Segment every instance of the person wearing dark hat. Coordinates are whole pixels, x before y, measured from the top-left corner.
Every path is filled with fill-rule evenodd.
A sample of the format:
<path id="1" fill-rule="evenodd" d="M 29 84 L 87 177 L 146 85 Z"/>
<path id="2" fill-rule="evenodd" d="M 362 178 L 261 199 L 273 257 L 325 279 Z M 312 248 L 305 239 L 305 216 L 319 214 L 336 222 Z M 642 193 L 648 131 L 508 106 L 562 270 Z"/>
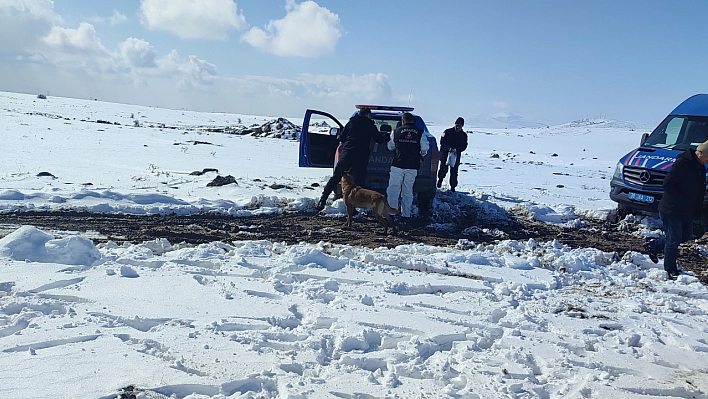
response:
<path id="1" fill-rule="evenodd" d="M 361 108 L 357 115 L 352 116 L 344 128 L 340 136 L 341 147 L 342 147 L 339 159 L 334 169 L 333 175 L 328 181 L 324 188 L 320 199 L 316 205 L 316 210 L 320 211 L 324 209 L 329 196 L 335 189 L 341 180 L 343 172 L 351 170 L 357 186 L 364 186 L 365 183 L 370 152 L 370 143 L 372 139 L 379 143 L 386 143 L 389 139 L 389 135 L 380 133 L 372 119 L 371 108 Z"/>
<path id="2" fill-rule="evenodd" d="M 461 117 L 457 117 L 454 127 L 446 129 L 442 134 L 440 144 L 441 144 L 440 155 L 440 164 L 438 174 L 437 188 L 441 188 L 444 179 L 448 171 L 448 158 L 451 153 L 455 154 L 455 160 L 454 164 L 449 166 L 450 170 L 450 177 L 449 181 L 450 187 L 450 191 L 455 192 L 455 189 L 458 184 L 458 172 L 460 164 L 461 153 L 466 150 L 468 144 L 467 139 L 467 135 L 462 128 L 464 125 L 464 119 Z"/>
<path id="3" fill-rule="evenodd" d="M 703 233 L 702 225 L 700 225 L 703 202 L 706 194 L 706 170 L 705 166 L 708 162 L 708 141 L 697 146 L 696 150 L 688 149 L 679 155 L 663 182 L 664 193 L 659 203 L 658 209 L 660 218 L 663 223 L 665 237 L 649 241 L 644 245 L 652 261 L 658 262 L 657 254 L 663 247 L 664 257 L 664 270 L 668 273 L 668 278 L 674 280 L 679 274 L 676 261 L 679 253 L 679 245 Z M 698 228 L 693 227 L 698 224 Z"/>

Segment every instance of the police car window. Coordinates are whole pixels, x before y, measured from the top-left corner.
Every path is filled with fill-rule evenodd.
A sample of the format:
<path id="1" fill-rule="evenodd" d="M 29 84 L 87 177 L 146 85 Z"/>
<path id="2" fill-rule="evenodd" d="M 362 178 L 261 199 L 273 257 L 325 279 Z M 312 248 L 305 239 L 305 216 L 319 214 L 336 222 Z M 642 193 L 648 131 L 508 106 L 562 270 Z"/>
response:
<path id="1" fill-rule="evenodd" d="M 678 117 L 670 120 L 666 127 L 664 144 L 671 145 L 675 145 L 677 142 L 683 125 L 685 120 L 684 118 L 678 118 Z"/>
<path id="2" fill-rule="evenodd" d="M 311 119 L 308 129 L 308 133 L 320 134 L 325 135 L 334 135 L 338 132 L 339 126 L 333 119 L 322 116 L 321 118 L 315 119 L 316 118 Z"/>
<path id="3" fill-rule="evenodd" d="M 678 143 L 680 134 L 681 134 L 686 118 L 684 117 L 671 116 L 662 122 L 651 134 L 644 144 L 646 146 L 650 146 L 662 148 L 669 148 L 674 146 Z"/>
<path id="4" fill-rule="evenodd" d="M 687 125 L 686 134 L 686 139 L 682 141 L 688 143 L 694 147 L 702 143 L 708 139 L 708 121 L 704 120 L 689 120 Z"/>

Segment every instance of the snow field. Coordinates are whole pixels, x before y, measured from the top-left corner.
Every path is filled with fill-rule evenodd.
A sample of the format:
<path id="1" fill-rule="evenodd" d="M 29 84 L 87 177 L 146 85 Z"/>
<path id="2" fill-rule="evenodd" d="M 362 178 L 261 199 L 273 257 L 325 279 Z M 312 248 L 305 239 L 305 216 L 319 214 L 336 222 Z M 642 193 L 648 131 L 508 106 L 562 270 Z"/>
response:
<path id="1" fill-rule="evenodd" d="M 68 381 L 83 381 L 73 388 L 88 397 L 109 397 L 110 391 L 131 384 L 176 397 L 327 397 L 331 395 L 370 395 L 374 397 L 562 397 L 590 395 L 637 398 L 652 394 L 682 397 L 707 391 L 704 361 L 708 346 L 705 336 L 708 290 L 693 277 L 684 275 L 676 282 L 666 282 L 662 271 L 640 254 L 632 253 L 623 258 L 591 249 L 572 250 L 556 242 L 545 243 L 505 241 L 468 250 L 411 245 L 373 250 L 324 243 L 287 245 L 263 241 L 203 244 L 195 247 L 172 245 L 164 240 L 119 246 L 111 243 L 94 246 L 50 238 L 29 226 L 0 240 L 0 246 L 5 252 L 0 317 L 0 358 L 5 366 L 0 391 L 20 397 L 50 397 L 67 388 Z M 40 262 L 24 260 L 23 247 L 63 247 L 63 255 Z M 28 376 L 46 381 L 46 385 L 26 384 Z M 130 268 L 136 276 L 123 277 L 120 268 Z M 98 250 L 101 260 L 87 263 Z M 48 393 L 46 386 L 60 387 Z"/>

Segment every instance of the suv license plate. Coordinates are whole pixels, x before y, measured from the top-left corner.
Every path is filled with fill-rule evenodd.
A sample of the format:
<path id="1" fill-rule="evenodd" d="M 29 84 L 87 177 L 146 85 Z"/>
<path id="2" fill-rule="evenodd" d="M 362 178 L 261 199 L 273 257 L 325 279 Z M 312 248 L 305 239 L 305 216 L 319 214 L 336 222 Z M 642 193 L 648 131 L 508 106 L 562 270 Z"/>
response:
<path id="1" fill-rule="evenodd" d="M 649 203 L 653 203 L 654 201 L 654 196 L 631 192 L 629 192 L 628 195 L 628 199 L 641 202 Z"/>

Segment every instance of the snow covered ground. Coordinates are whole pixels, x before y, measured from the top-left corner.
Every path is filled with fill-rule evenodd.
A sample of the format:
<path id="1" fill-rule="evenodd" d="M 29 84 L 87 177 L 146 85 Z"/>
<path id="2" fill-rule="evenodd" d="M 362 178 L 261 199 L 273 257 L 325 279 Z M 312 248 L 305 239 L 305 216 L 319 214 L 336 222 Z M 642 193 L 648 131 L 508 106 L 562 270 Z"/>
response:
<path id="1" fill-rule="evenodd" d="M 289 245 L 265 241 L 217 242 L 195 246 L 158 240 L 151 242 L 95 245 L 88 238 L 68 232 L 43 232 L 31 226 L 1 226 L 10 232 L 0 244 L 0 398 L 115 398 L 123 387 L 133 386 L 139 398 L 587 398 L 708 397 L 708 290 L 689 274 L 668 282 L 661 267 L 640 253 L 605 253 L 592 248 L 572 249 L 557 242 L 503 241 L 485 246 L 461 238 L 456 247 L 431 247 L 418 244 L 372 249 L 321 243 Z M 58 98 L 41 100 L 29 95 L 0 93 L 0 128 L 4 151 L 0 161 L 0 210 L 69 209 L 143 214 L 212 212 L 240 215 L 311 209 L 330 170 L 298 168 L 296 140 L 220 133 L 216 130 L 278 124 L 275 117 L 200 113 Z M 461 169 L 459 194 L 490 205 L 527 210 L 530 217 L 555 223 L 572 223 L 578 215 L 603 218 L 615 205 L 608 199 L 609 181 L 618 158 L 636 145 L 642 132 L 636 126 L 609 121 L 582 121 L 572 124 L 531 129 L 474 129 Z M 207 187 L 217 175 L 235 177 L 236 184 Z M 437 137 L 448 125 L 431 123 L 430 129 Z M 327 211 L 334 215 L 343 208 L 336 202 Z M 438 203 L 436 212 L 456 212 Z M 646 233 L 651 234 L 654 221 L 646 220 Z M 197 176 L 191 172 L 218 169 Z"/>

